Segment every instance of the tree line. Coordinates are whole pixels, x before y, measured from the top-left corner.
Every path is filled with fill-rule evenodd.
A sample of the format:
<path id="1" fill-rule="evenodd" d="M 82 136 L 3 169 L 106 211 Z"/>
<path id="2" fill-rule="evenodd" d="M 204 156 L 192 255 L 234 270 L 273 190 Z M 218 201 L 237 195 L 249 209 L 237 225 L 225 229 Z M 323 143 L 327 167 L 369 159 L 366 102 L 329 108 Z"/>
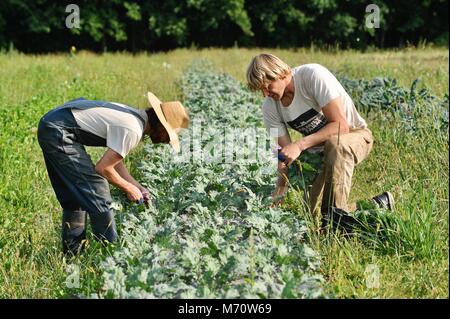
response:
<path id="1" fill-rule="evenodd" d="M 100 0 L 67 1 L 47 0 L 0 0 L 0 49 L 4 51 L 13 48 L 23 52 L 43 52 L 66 51 L 72 46 L 95 51 L 106 51 L 125 50 L 134 52 L 167 50 L 179 47 L 278 47 L 282 48 L 312 46 L 364 49 L 371 47 L 388 48 L 429 42 L 442 46 L 448 46 L 448 0 L 397 0 L 393 1 L 331 0 L 155 0 L 140 1 Z"/>

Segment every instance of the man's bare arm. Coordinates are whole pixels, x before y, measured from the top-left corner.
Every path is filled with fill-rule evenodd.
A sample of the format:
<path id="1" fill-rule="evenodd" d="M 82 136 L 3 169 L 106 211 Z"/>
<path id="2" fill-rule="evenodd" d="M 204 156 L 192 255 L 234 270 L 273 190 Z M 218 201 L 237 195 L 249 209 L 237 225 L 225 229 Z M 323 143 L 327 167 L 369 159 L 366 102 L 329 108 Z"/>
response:
<path id="1" fill-rule="evenodd" d="M 286 158 L 286 162 L 288 166 L 300 156 L 301 152 L 307 149 L 321 144 L 328 140 L 331 137 L 338 134 L 345 134 L 349 132 L 349 128 L 345 116 L 341 98 L 338 97 L 330 101 L 330 102 L 321 109 L 328 123 L 322 128 L 316 132 L 300 139 L 294 142 L 288 144 L 282 148 L 281 152 Z"/>
<path id="2" fill-rule="evenodd" d="M 278 174 L 277 187 L 286 187 L 288 181 L 287 178 L 287 168 L 286 163 L 279 161 L 278 164 Z M 278 137 L 277 141 L 279 146 L 283 149 L 287 145 L 291 144 L 291 139 L 289 134 L 288 132 L 285 136 Z"/>
<path id="3" fill-rule="evenodd" d="M 121 177 L 130 183 L 134 185 L 140 189 L 143 188 L 141 184 L 135 180 L 129 172 L 124 163 L 122 159 L 121 161 L 116 164 L 114 168 Z"/>
<path id="4" fill-rule="evenodd" d="M 288 188 L 287 166 L 284 162 L 278 161 L 278 177 L 275 189 L 272 194 L 273 200 L 273 207 L 281 203 L 281 198 L 286 192 Z M 291 138 L 288 132 L 285 136 L 278 137 L 277 141 L 278 145 L 282 148 L 291 143 Z"/>
<path id="5" fill-rule="evenodd" d="M 137 201 L 142 198 L 142 194 L 138 187 L 129 181 L 125 179 L 116 171 L 115 167 L 123 160 L 122 156 L 113 150 L 109 148 L 108 149 L 103 156 L 98 162 L 95 167 L 96 172 L 108 180 L 108 182 L 116 186 L 126 193 L 128 198 L 132 201 Z"/>
<path id="6" fill-rule="evenodd" d="M 345 134 L 349 132 L 349 127 L 344 113 L 344 109 L 341 98 L 340 96 L 331 101 L 322 108 L 322 111 L 328 123 L 322 128 L 317 132 L 310 135 L 306 136 L 299 140 L 295 142 L 299 146 L 302 151 L 314 146 L 320 145 L 326 141 L 331 137 L 338 134 Z"/>

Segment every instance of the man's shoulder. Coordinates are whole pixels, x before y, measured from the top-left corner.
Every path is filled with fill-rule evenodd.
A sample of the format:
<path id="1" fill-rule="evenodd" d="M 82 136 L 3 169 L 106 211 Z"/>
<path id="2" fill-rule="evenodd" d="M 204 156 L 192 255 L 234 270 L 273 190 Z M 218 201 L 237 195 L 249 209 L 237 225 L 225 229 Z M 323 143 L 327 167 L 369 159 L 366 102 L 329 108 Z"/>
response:
<path id="1" fill-rule="evenodd" d="M 304 64 L 296 68 L 297 72 L 302 73 L 312 73 L 325 70 L 329 70 L 326 67 L 318 63 L 307 63 L 309 64 Z"/>
<path id="2" fill-rule="evenodd" d="M 272 98 L 268 97 L 265 97 L 262 104 L 263 111 L 267 110 L 268 108 L 269 110 L 272 109 L 275 105 L 276 104 L 275 102 Z"/>
<path id="3" fill-rule="evenodd" d="M 134 111 L 134 112 L 139 113 L 140 111 L 141 110 L 137 108 L 137 107 L 122 103 L 113 101 L 108 101 L 110 102 L 106 102 L 120 107 L 127 109 Z"/>
<path id="4" fill-rule="evenodd" d="M 125 137 L 130 140 L 133 140 L 140 139 L 141 135 L 142 135 L 142 131 L 138 126 L 134 125 L 125 125 L 125 123 L 117 123 L 112 125 L 108 125 L 108 132 L 119 135 L 120 136 Z"/>
<path id="5" fill-rule="evenodd" d="M 314 81 L 318 80 L 323 81 L 327 81 L 332 80 L 334 76 L 333 74 L 329 69 L 322 65 L 317 63 L 308 63 L 310 64 L 305 64 L 299 67 L 299 70 L 296 77 L 298 79 L 304 83 L 309 83 L 310 81 Z"/>

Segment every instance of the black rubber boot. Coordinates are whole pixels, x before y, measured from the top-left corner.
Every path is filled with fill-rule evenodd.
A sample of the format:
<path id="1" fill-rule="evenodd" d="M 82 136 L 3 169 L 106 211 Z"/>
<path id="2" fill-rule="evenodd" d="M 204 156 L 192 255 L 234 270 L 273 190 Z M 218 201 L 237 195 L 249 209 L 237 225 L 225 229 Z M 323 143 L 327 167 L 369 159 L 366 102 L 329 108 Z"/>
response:
<path id="1" fill-rule="evenodd" d="M 86 212 L 80 209 L 76 210 L 63 210 L 62 229 L 62 247 L 64 255 L 77 255 L 81 252 L 84 247 L 86 236 L 86 227 L 85 222 Z"/>
<path id="2" fill-rule="evenodd" d="M 359 224 L 356 218 L 352 214 L 345 211 L 341 209 L 334 207 L 330 207 L 329 212 L 322 212 L 322 227 L 327 227 L 325 226 L 331 225 L 334 231 L 339 230 L 343 231 L 347 234 L 352 234 L 356 228 Z"/>
<path id="3" fill-rule="evenodd" d="M 383 193 L 372 198 L 372 199 L 378 207 L 383 209 L 387 209 L 391 211 L 394 209 L 394 199 L 391 193 L 389 192 L 383 192 Z"/>

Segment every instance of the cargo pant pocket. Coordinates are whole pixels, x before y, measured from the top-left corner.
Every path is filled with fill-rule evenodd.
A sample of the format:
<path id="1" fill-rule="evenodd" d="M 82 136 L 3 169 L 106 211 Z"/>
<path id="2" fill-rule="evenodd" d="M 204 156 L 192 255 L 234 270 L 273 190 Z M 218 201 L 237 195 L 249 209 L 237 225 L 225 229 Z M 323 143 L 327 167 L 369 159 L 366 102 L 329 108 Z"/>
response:
<path id="1" fill-rule="evenodd" d="M 373 146 L 373 138 L 371 132 L 367 128 L 363 130 L 358 130 L 351 133 L 355 134 L 355 138 L 352 139 L 352 143 L 349 144 L 349 147 L 353 155 L 354 159 L 354 163 L 357 164 L 361 163 L 363 160 L 367 158 L 371 151 Z"/>

